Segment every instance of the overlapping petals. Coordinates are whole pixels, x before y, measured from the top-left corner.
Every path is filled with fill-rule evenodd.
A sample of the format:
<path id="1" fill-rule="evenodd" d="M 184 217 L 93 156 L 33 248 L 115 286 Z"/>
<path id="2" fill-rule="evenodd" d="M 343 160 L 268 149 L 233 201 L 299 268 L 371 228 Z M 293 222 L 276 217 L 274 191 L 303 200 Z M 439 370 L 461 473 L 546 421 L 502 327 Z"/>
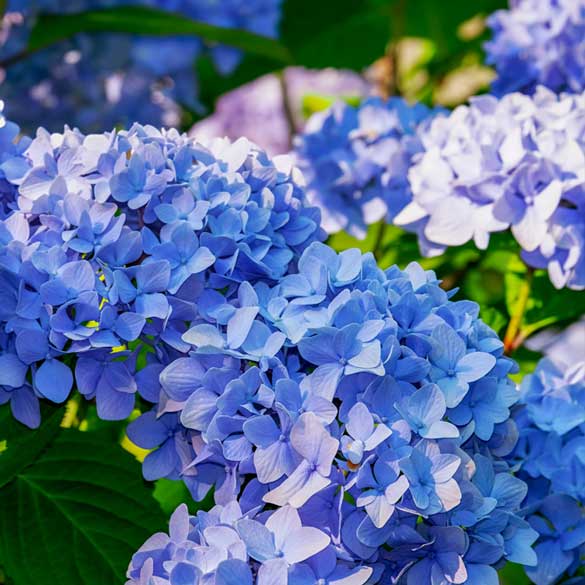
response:
<path id="1" fill-rule="evenodd" d="M 579 93 L 585 90 L 585 54 L 584 50 L 585 24 L 585 3 L 581 0 L 517 0 L 511 4 L 510 9 L 497 11 L 489 17 L 488 24 L 492 31 L 493 38 L 485 45 L 488 63 L 495 66 L 498 75 L 493 85 L 493 90 L 499 95 L 515 91 L 531 94 L 540 83 L 558 93 L 564 91 Z"/>
<path id="2" fill-rule="evenodd" d="M 329 234 L 344 230 L 357 237 L 363 238 L 368 225 L 384 219 L 389 222 L 398 214 L 411 198 L 407 175 L 413 155 L 422 149 L 415 132 L 418 125 L 433 113 L 421 104 L 411 106 L 401 99 L 395 98 L 386 101 L 376 98 L 369 98 L 356 108 L 340 102 L 328 110 L 312 116 L 303 133 L 296 138 L 294 149 L 298 165 L 306 176 L 309 200 L 322 209 L 323 227 Z"/>
<path id="3" fill-rule="evenodd" d="M 461 245 L 471 240 L 481 249 L 487 248 L 492 233 L 510 229 L 522 250 L 522 257 L 529 266 L 548 269 L 551 280 L 557 288 L 567 287 L 579 290 L 585 288 L 585 187 L 584 94 L 556 96 L 541 86 L 532 98 L 514 92 L 499 99 L 490 95 L 472 98 L 470 104 L 458 107 L 448 116 L 438 116 L 429 125 L 418 127 L 423 151 L 416 156 L 409 171 L 412 199 L 393 220 L 396 224 L 417 232 L 424 255 L 438 255 L 448 247 Z"/>
<path id="4" fill-rule="evenodd" d="M 313 242 L 278 283 L 243 281 L 230 299 L 218 290 L 206 289 L 198 299 L 199 313 L 180 337 L 190 350 L 161 370 L 159 406 L 129 424 L 129 437 L 141 447 L 153 449 L 145 463 L 145 478 L 182 477 L 195 499 L 202 499 L 213 486 L 216 505 L 239 507 L 245 517 L 234 528 L 245 545 L 244 559 L 253 570 L 245 582 L 293 584 L 318 583 L 433 583 L 441 576 L 444 582 L 477 584 L 493 582 L 497 563 L 506 559 L 531 565 L 537 561 L 531 546 L 538 534 L 517 513 L 526 494 L 525 483 L 514 477 L 503 459 L 498 434 L 507 431 L 509 409 L 517 400 L 516 388 L 506 375 L 515 369 L 495 334 L 479 320 L 474 303 L 451 301 L 433 274 L 412 263 L 404 272 L 395 267 L 380 271 L 372 255 L 350 250 L 337 254 L 322 243 Z M 158 555 L 147 543 L 135 557 L 129 571 L 130 583 L 142 583 L 142 573 L 173 584 L 172 564 L 152 569 Z"/>
<path id="5" fill-rule="evenodd" d="M 533 346 L 545 350 L 546 356 L 538 363 L 535 372 L 526 376 L 521 387 L 521 402 L 514 412 L 520 435 L 518 445 L 509 458 L 510 462 L 518 468 L 520 477 L 527 482 L 529 489 L 525 504 L 530 524 L 540 534 L 535 549 L 538 560 L 537 565 L 526 570 L 528 575 L 536 585 L 550 585 L 557 582 L 563 576 L 573 576 L 582 565 L 582 552 L 585 545 L 585 492 L 581 479 L 585 473 L 585 460 L 583 456 L 585 419 L 585 322 L 580 321 L 560 335 L 542 335 L 532 342 Z"/>
<path id="6" fill-rule="evenodd" d="M 74 384 L 84 396 L 97 401 L 98 413 L 103 419 L 124 419 L 132 412 L 137 392 L 144 398 L 158 403 L 158 393 L 137 370 L 137 358 L 147 356 L 156 372 L 190 347 L 182 338 L 187 323 L 195 320 L 208 309 L 197 304 L 204 290 L 219 295 L 228 303 L 244 279 L 274 284 L 298 258 L 303 249 L 321 235 L 318 210 L 307 206 L 290 164 L 284 159 L 274 162 L 243 138 L 235 143 L 220 140 L 204 146 L 178 133 L 136 125 L 129 130 L 88 136 L 68 129 L 62 134 L 50 134 L 41 128 L 33 141 L 25 137 L 13 144 L 18 128 L 8 121 L 2 128 L 2 214 L 0 222 L 0 277 L 2 292 L 0 355 L 3 365 L 2 402 L 10 401 L 15 417 L 31 427 L 39 424 L 38 397 L 60 403 L 66 400 Z"/>

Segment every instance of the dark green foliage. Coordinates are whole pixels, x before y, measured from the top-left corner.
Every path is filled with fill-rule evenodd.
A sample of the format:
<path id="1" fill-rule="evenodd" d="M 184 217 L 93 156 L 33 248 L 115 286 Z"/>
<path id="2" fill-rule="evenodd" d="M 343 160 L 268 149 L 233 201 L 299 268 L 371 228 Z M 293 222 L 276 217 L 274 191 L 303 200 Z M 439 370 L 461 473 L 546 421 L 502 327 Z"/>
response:
<path id="1" fill-rule="evenodd" d="M 13 479 L 0 490 L 0 548 L 5 569 L 17 585 L 53 585 L 57 584 L 100 585 L 120 582 L 133 552 L 154 532 L 165 529 L 167 520 L 142 479 L 139 463 L 108 437 L 109 433 L 62 430 L 50 444 L 46 443 L 34 452 L 29 445 L 43 440 L 57 417 L 57 412 L 44 423 L 41 431 L 26 431 L 23 427 L 17 448 L 21 463 L 18 469 L 12 463 Z M 0 457 L 0 467 L 5 474 L 4 456 L 11 460 L 9 441 L 8 448 Z"/>

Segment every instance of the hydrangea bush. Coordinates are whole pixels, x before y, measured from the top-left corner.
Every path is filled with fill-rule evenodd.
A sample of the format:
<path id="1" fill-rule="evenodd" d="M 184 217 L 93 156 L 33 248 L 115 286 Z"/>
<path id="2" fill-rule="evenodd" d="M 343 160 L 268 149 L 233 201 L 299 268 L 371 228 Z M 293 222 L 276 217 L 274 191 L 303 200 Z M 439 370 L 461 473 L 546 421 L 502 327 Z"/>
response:
<path id="1" fill-rule="evenodd" d="M 126 585 L 516 585 L 581 585 L 585 578 L 585 361 L 585 329 L 581 293 L 585 286 L 585 97 L 583 81 L 585 7 L 582 0 L 519 0 L 487 19 L 495 35 L 485 48 L 497 71 L 492 91 L 448 112 L 395 97 L 336 103 L 303 123 L 299 97 L 308 81 L 313 91 L 388 95 L 409 85 L 404 95 L 437 96 L 437 80 L 464 73 L 481 45 L 481 21 L 466 9 L 453 44 L 455 18 L 437 11 L 427 40 L 398 38 L 420 29 L 416 9 L 392 10 L 393 43 L 388 44 L 386 3 L 286 1 L 281 44 L 236 30 L 274 37 L 280 17 L 281 0 L 172 0 L 40 2 L 9 1 L 0 32 L 0 81 L 9 105 L 7 121 L 0 110 L 0 583 L 19 585 L 119 582 L 126 569 Z M 250 48 L 250 55 L 190 36 L 153 38 L 108 32 L 75 34 L 76 19 L 42 32 L 33 29 L 36 17 L 119 6 L 148 32 L 152 14 L 135 7 L 158 8 L 232 30 L 214 38 Z M 196 119 L 201 74 L 201 101 L 209 105 L 220 95 L 214 115 L 187 135 L 157 125 Z M 358 27 L 367 27 L 369 42 L 340 45 Z M 311 112 L 332 103 L 331 96 L 317 95 Z M 375 75 L 351 73 L 374 62 Z M 304 126 L 289 155 L 291 132 Z"/>

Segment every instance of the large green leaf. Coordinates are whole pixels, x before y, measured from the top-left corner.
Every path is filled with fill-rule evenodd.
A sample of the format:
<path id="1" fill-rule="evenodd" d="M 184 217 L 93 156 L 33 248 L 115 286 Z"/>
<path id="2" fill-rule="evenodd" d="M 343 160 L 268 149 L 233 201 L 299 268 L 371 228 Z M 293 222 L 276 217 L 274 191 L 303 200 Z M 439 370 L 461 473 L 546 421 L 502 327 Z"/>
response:
<path id="1" fill-rule="evenodd" d="M 383 55 L 391 33 L 391 23 L 388 13 L 388 6 L 371 0 L 321 0 L 317 3 L 313 0 L 288 0 L 284 6 L 281 36 L 283 44 L 289 48 L 297 64 L 315 68 L 332 67 L 362 69 Z"/>
<path id="2" fill-rule="evenodd" d="M 24 469 L 0 491 L 0 547 L 3 552 L 6 573 L 19 585 L 53 585 L 57 584 L 96 585 L 121 583 L 132 553 L 153 533 L 165 527 L 166 521 L 157 503 L 141 478 L 140 465 L 116 444 L 108 441 L 98 432 L 92 433 L 64 430 L 34 464 Z"/>
<path id="3" fill-rule="evenodd" d="M 81 32 L 115 32 L 155 36 L 196 36 L 210 44 L 223 44 L 238 48 L 250 53 L 268 58 L 273 62 L 287 65 L 291 60 L 288 50 L 277 41 L 245 30 L 223 28 L 190 19 L 175 13 L 146 7 L 119 6 L 107 9 L 71 14 L 41 14 L 31 32 L 29 43 L 29 51 L 36 51 L 73 36 Z"/>
<path id="4" fill-rule="evenodd" d="M 383 13 L 384 7 L 373 5 L 372 0 L 322 0 L 318 3 L 311 0 L 287 0 L 284 5 L 280 36 L 282 45 L 287 47 L 295 64 L 311 68 L 336 67 L 362 69 L 384 54 L 385 46 L 389 39 L 390 31 L 389 21 Z M 200 101 L 211 110 L 217 97 L 274 70 L 274 60 L 248 53 L 233 74 L 227 77 L 219 74 L 210 59 L 199 59 L 197 65 Z M 194 115 L 193 119 L 186 120 L 185 127 L 199 117 Z"/>
<path id="5" fill-rule="evenodd" d="M 31 430 L 14 419 L 8 405 L 0 407 L 0 442 L 3 446 L 0 450 L 0 488 L 11 480 L 20 472 L 34 462 L 37 457 L 58 432 L 64 413 L 64 409 L 51 406 L 44 404 L 42 411 L 42 424 L 39 429 Z"/>

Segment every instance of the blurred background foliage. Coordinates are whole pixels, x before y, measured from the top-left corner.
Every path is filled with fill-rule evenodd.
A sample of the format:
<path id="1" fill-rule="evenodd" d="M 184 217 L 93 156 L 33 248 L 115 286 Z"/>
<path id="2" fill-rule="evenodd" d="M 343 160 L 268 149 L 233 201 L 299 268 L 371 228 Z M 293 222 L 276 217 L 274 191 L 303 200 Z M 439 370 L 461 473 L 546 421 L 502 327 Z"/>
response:
<path id="1" fill-rule="evenodd" d="M 278 41 L 244 31 L 217 27 L 154 8 L 118 7 L 78 14 L 38 14 L 25 49 L 0 63 L 5 69 L 80 33 L 116 32 L 130 35 L 183 36 L 197 35 L 209 48 L 221 43 L 242 49 L 244 58 L 230 75 L 221 75 L 205 52 L 192 64 L 199 80 L 200 111 L 183 105 L 180 125 L 185 130 L 212 113 L 220 96 L 265 74 L 279 72 L 292 65 L 313 69 L 334 68 L 357 71 L 381 96 L 402 95 L 408 99 L 452 107 L 487 89 L 494 73 L 483 64 L 482 43 L 486 40 L 485 16 L 506 4 L 503 0 L 452 0 L 447 3 L 425 0 L 285 0 Z M 142 481 L 138 462 L 147 452 L 136 447 L 124 435 L 125 423 L 106 423 L 98 419 L 94 407 L 72 399 L 65 410 L 47 406 L 41 429 L 27 432 L 4 409 L 0 411 L 0 563 L 17 585 L 100 584 L 118 582 L 131 554 L 153 531 L 165 529 L 167 515 L 182 501 L 193 511 L 209 502 L 194 504 L 183 483 L 161 479 L 151 486 Z M 564 326 L 579 317 L 581 300 L 574 291 L 554 289 L 544 272 L 529 273 L 518 257 L 517 243 L 507 233 L 493 238 L 487 253 L 469 245 L 450 249 L 440 257 L 423 259 L 422 265 L 441 274 L 446 289 L 460 288 L 462 297 L 479 302 L 483 317 L 506 341 L 508 351 L 519 361 L 520 375 L 531 370 L 539 356 L 521 346 L 524 339 L 545 326 Z M 421 260 L 415 236 L 390 225 L 375 224 L 361 242 L 341 233 L 330 237 L 330 244 L 338 250 L 354 247 L 374 252 L 382 267 Z M 336 97 L 308 91 L 295 106 L 306 117 L 329 106 Z M 528 582 L 521 568 L 510 564 L 501 573 L 502 584 L 517 585 Z M 11 506 L 13 491 L 18 492 L 18 508 Z M 11 583 L 0 569 L 0 583 Z"/>

